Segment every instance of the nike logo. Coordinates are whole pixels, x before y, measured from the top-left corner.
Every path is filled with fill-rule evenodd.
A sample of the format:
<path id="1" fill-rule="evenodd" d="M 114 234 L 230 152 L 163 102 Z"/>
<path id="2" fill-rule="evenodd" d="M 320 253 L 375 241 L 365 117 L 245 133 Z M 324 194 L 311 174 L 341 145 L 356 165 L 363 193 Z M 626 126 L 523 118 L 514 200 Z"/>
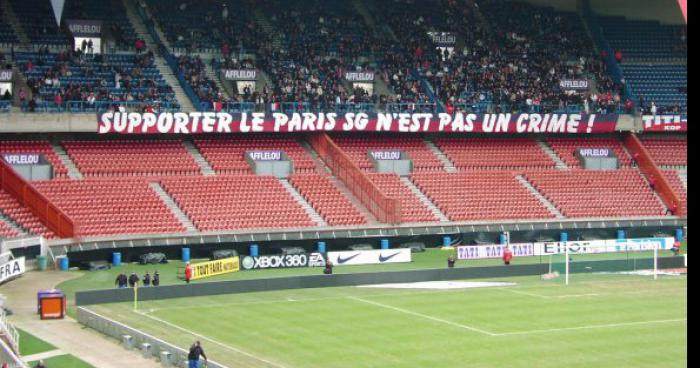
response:
<path id="1" fill-rule="evenodd" d="M 362 254 L 358 253 L 356 254 L 355 254 L 346 258 L 342 258 L 340 255 L 337 260 L 338 264 L 343 264 L 348 262 Z"/>
<path id="2" fill-rule="evenodd" d="M 382 263 L 383 263 L 393 258 L 401 253 L 402 252 L 399 252 L 395 253 L 386 257 L 384 257 L 381 253 L 379 256 L 379 262 Z"/>

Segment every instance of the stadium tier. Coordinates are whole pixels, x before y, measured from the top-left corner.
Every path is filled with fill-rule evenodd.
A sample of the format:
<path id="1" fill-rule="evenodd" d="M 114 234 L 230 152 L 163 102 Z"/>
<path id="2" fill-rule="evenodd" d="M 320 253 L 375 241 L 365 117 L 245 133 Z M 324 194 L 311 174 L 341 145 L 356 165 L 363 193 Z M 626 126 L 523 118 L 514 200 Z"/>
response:
<path id="1" fill-rule="evenodd" d="M 20 236 L 20 233 L 4 220 L 0 220 L 0 239 L 10 239 L 15 238 Z"/>
<path id="2" fill-rule="evenodd" d="M 545 171 L 525 173 L 526 177 L 532 184 L 539 191 L 558 208 L 561 213 L 568 217 L 580 218 L 635 216 L 663 216 L 666 212 L 665 207 L 657 197 L 641 174 L 635 170 L 622 170 L 618 172 L 607 172 L 575 170 L 571 171 Z"/>
<path id="3" fill-rule="evenodd" d="M 576 138 L 548 138 L 547 143 L 568 166 L 572 168 L 580 168 L 581 166 L 575 155 L 577 149 L 584 148 L 596 148 L 605 147 L 613 150 L 616 156 L 619 160 L 620 166 L 624 167 L 628 167 L 632 165 L 632 158 L 623 146 L 622 142 L 615 138 L 588 138 L 584 139 Z"/>
<path id="4" fill-rule="evenodd" d="M 9 219 L 17 224 L 31 234 L 43 236 L 48 239 L 54 238 L 54 234 L 42 224 L 39 218 L 34 215 L 30 210 L 22 205 L 11 195 L 0 188 L 0 212 Z"/>
<path id="5" fill-rule="evenodd" d="M 66 46 L 70 44 L 70 40 L 67 34 L 65 33 L 57 26 L 50 2 L 39 0 L 28 0 L 26 1 L 11 1 L 12 9 L 24 32 L 30 40 L 32 44 L 44 46 Z"/>
<path id="6" fill-rule="evenodd" d="M 357 226 L 366 224 L 367 220 L 352 203 L 328 177 L 315 174 L 299 174 L 291 177 L 290 182 L 325 220 L 330 226 Z"/>
<path id="7" fill-rule="evenodd" d="M 443 165 L 435 154 L 431 152 L 425 141 L 419 137 L 392 138 L 386 137 L 370 137 L 341 136 L 333 138 L 337 145 L 342 149 L 356 162 L 361 169 L 368 171 L 373 170 L 373 165 L 369 159 L 368 154 L 373 151 L 383 151 L 398 150 L 404 152 L 409 156 L 413 163 L 415 171 L 440 171 L 444 169 Z"/>
<path id="8" fill-rule="evenodd" d="M 18 42 L 17 36 L 11 26 L 5 22 L 0 22 L 0 45 L 12 45 Z M 4 14 L 4 10 L 0 7 L 0 19 L 4 19 L 5 15 Z"/>
<path id="9" fill-rule="evenodd" d="M 468 170 L 492 168 L 499 169 L 532 168 L 554 169 L 555 163 L 542 149 L 534 139 L 527 138 L 517 139 L 479 138 L 438 138 L 434 142 L 456 167 L 461 170 Z"/>
<path id="10" fill-rule="evenodd" d="M 135 141 L 120 140 L 116 141 L 104 141 L 64 141 L 63 146 L 82 174 L 87 177 L 114 176 L 161 176 L 184 175 L 200 175 L 200 169 L 194 159 L 187 151 L 181 140 Z"/>
<path id="11" fill-rule="evenodd" d="M 249 151 L 272 150 L 285 152 L 293 164 L 295 173 L 311 173 L 316 172 L 316 164 L 310 155 L 299 142 L 293 138 L 266 136 L 258 137 L 220 138 L 195 138 L 194 142 L 202 155 L 216 172 L 220 174 L 244 174 L 251 173 L 251 169 L 245 158 L 245 153 Z"/>
<path id="12" fill-rule="evenodd" d="M 165 37 L 164 44 L 146 45 L 172 56 L 171 70 L 158 70 L 151 61 L 141 65 L 144 74 L 115 83 L 115 75 L 130 74 L 131 66 L 114 63 L 126 55 L 105 55 L 109 63 L 100 70 L 73 57 L 61 62 L 70 69 L 58 68 L 60 87 L 46 82 L 47 66 L 53 66 L 52 57 L 18 53 L 14 60 L 28 79 L 40 106 L 30 111 L 91 111 L 108 109 L 115 100 L 130 109 L 178 110 L 180 102 L 161 74 L 181 75 L 183 88 L 193 90 L 178 97 L 190 99 L 196 110 L 313 112 L 317 111 L 468 112 L 633 112 L 635 102 L 648 111 L 653 101 L 661 111 L 680 112 L 687 110 L 687 65 L 662 59 L 687 58 L 687 28 L 615 17 L 598 17 L 596 24 L 587 24 L 580 14 L 516 1 L 500 0 L 359 1 L 275 0 L 180 1 L 175 4 L 166 0 L 145 0 L 138 3 L 143 22 Z M 123 1 L 68 1 L 64 13 L 65 19 L 86 19 L 103 21 L 103 39 L 115 42 L 121 50 L 134 50 L 136 41 L 150 36 L 137 33 Z M 53 45 L 52 52 L 71 44 L 71 35 L 64 23 L 59 29 L 51 17 L 51 6 L 43 0 L 10 1 L 20 28 L 34 46 Z M 220 77 L 222 70 L 258 70 L 257 82 L 247 87 Z M 596 50 L 608 46 L 642 62 L 630 64 L 624 61 L 608 66 Z M 346 72 L 372 73 L 372 89 L 346 79 Z M 0 43 L 19 43 L 12 27 L 1 24 Z M 605 45 L 595 45 L 585 27 L 602 27 Z M 589 81 L 591 88 L 581 90 L 561 88 L 560 81 Z M 24 66 L 33 58 L 38 69 L 30 70 Z M 619 63 L 623 74 L 615 73 Z"/>
<path id="13" fill-rule="evenodd" d="M 337 178 L 332 178 L 302 137 L 256 135 L 248 137 L 196 137 L 190 139 L 65 139 L 53 147 L 47 141 L 0 141 L 0 153 L 41 152 L 56 169 L 55 180 L 37 182 L 35 186 L 61 209 L 79 223 L 79 235 L 90 236 L 183 232 L 183 226 L 152 186 L 159 183 L 197 230 L 205 232 L 248 229 L 299 228 L 326 226 L 360 226 L 368 223 L 367 210 L 361 202 L 341 190 Z M 453 222 L 503 220 L 641 216 L 665 216 L 667 211 L 617 137 L 599 137 L 487 138 L 359 136 L 344 134 L 332 138 L 348 157 L 358 165 L 387 197 L 398 199 L 401 205 L 402 223 L 437 223 L 443 215 Z M 687 193 L 681 176 L 687 174 L 687 139 L 655 136 L 642 137 L 642 142 L 658 165 L 674 168 L 664 172 L 673 188 L 686 204 Z M 271 176 L 255 176 L 246 152 L 285 152 L 294 168 L 288 182 Z M 404 177 L 393 173 L 377 173 L 367 154 L 376 152 L 403 151 L 414 164 L 413 174 Z M 618 158 L 622 169 L 618 171 L 585 171 L 575 153 L 579 148 L 610 148 Z M 33 233 L 44 233 L 37 219 L 26 209 L 16 218 L 20 206 L 16 201 L 2 213 Z M 65 180 L 69 173 L 64 162 L 74 165 L 83 180 Z M 324 225 L 313 219 L 303 207 L 304 202 L 323 219 Z M 54 150 L 62 147 L 67 154 L 62 160 Z M 540 195 L 560 212 L 547 207 Z M 126 187 L 131 195 L 121 198 Z"/>
<path id="14" fill-rule="evenodd" d="M 622 51 L 627 57 L 636 58 L 667 58 L 671 56 L 687 58 L 687 26 L 681 26 L 663 25 L 656 21 L 629 20 L 623 17 L 601 17 L 600 22 L 605 36 L 614 49 Z"/>
<path id="15" fill-rule="evenodd" d="M 12 154 L 33 153 L 42 154 L 51 165 L 53 168 L 53 173 L 55 178 L 68 178 L 68 171 L 61 160 L 56 153 L 51 145 L 48 141 L 14 141 L 0 140 L 0 153 L 5 154 Z"/>
<path id="16" fill-rule="evenodd" d="M 248 229 L 302 228 L 316 225 L 299 204 L 293 198 L 276 178 L 269 176 L 239 175 L 235 176 L 199 177 L 169 179 L 162 179 L 161 184 L 200 231 L 216 231 Z"/>
<path id="17" fill-rule="evenodd" d="M 453 221 L 507 220 L 518 219 L 545 219 L 554 217 L 516 178 L 516 174 L 511 172 L 491 171 L 471 171 L 467 173 L 418 173 L 413 175 L 412 179 L 421 190 Z"/>
<path id="18" fill-rule="evenodd" d="M 373 173 L 368 175 L 374 183 L 379 187 L 381 191 L 390 197 L 399 199 L 400 203 L 403 222 L 408 223 L 437 222 L 438 219 L 422 201 L 402 182 L 402 178 L 398 175 L 389 173 L 382 174 L 378 173 Z"/>
<path id="19" fill-rule="evenodd" d="M 153 54 L 135 55 L 107 55 L 90 58 L 71 52 L 63 52 L 56 54 L 28 53 L 16 53 L 15 60 L 27 78 L 27 84 L 34 97 L 34 101 L 22 103 L 23 111 L 54 112 L 89 112 L 104 111 L 121 106 L 143 109 L 149 106 L 166 110 L 179 108 L 172 87 L 167 84 L 154 63 Z"/>
<path id="20" fill-rule="evenodd" d="M 38 182 L 34 185 L 41 193 L 51 200 L 78 224 L 77 235 L 86 237 L 137 234 L 171 233 L 184 232 L 184 228 L 149 185 L 147 180 L 124 178 L 105 180 L 63 180 Z"/>
<path id="21" fill-rule="evenodd" d="M 687 138 L 667 137 L 660 137 L 656 136 L 646 137 L 646 136 L 642 138 L 644 145 L 650 153 L 657 164 L 667 166 L 688 167 L 688 145 Z"/>

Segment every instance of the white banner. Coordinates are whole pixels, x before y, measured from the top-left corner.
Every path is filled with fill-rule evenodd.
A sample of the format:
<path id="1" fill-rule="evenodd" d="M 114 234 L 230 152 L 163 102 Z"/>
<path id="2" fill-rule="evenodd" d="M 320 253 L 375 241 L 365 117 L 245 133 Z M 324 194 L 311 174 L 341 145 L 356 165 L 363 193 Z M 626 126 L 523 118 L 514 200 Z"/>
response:
<path id="1" fill-rule="evenodd" d="M 327 255 L 328 260 L 331 261 L 334 266 L 345 265 L 383 264 L 390 263 L 410 263 L 412 260 L 412 256 L 411 249 L 389 249 L 387 250 L 350 251 L 334 252 L 328 252 Z"/>
<path id="2" fill-rule="evenodd" d="M 545 256 L 565 253 L 568 246 L 570 254 L 586 254 L 619 253 L 629 252 L 650 251 L 658 247 L 659 250 L 671 250 L 675 241 L 671 236 L 667 238 L 645 238 L 639 239 L 578 241 L 560 242 L 514 243 L 509 245 L 515 257 L 540 256 Z M 501 259 L 505 245 L 484 245 L 482 246 L 462 246 L 457 248 L 457 255 L 459 260 L 492 259 Z"/>
<path id="3" fill-rule="evenodd" d="M 458 260 L 487 259 L 501 259 L 503 255 L 503 251 L 506 246 L 504 245 L 485 245 L 481 246 L 463 246 L 457 247 Z M 523 244 L 511 244 L 510 247 L 514 257 L 520 257 L 535 256 L 535 243 L 525 243 Z"/>
<path id="4" fill-rule="evenodd" d="M 0 284 L 8 280 L 19 276 L 25 273 L 26 269 L 25 264 L 25 257 L 22 257 L 10 260 L 0 265 Z"/>

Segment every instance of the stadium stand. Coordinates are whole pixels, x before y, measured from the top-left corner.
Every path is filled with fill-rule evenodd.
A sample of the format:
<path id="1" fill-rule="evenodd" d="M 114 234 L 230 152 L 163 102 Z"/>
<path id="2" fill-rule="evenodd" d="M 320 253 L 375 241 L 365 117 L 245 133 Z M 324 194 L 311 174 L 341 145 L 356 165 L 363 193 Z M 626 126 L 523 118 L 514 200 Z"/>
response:
<path id="1" fill-rule="evenodd" d="M 138 234 L 173 233 L 184 232 L 184 228 L 153 190 L 149 186 L 148 181 L 130 178 L 119 178 L 106 179 L 68 180 L 36 182 L 35 187 L 42 193 L 51 200 L 79 225 L 77 231 L 78 236 L 100 236 Z"/>
<path id="2" fill-rule="evenodd" d="M 443 165 L 428 147 L 422 138 L 413 136 L 397 138 L 392 138 L 387 136 L 363 137 L 343 135 L 332 138 L 339 147 L 349 155 L 358 165 L 362 169 L 366 171 L 373 171 L 373 166 L 368 157 L 368 153 L 375 151 L 399 150 L 405 152 L 414 163 L 414 171 L 440 171 L 444 169 Z"/>
<path id="3" fill-rule="evenodd" d="M 136 33 L 128 17 L 122 0 L 103 0 L 99 1 L 89 0 L 78 0 L 76 1 L 67 1 L 64 10 L 64 19 L 81 19 L 98 20 L 103 21 L 104 33 L 106 39 L 113 40 L 120 50 L 133 50 L 137 37 Z"/>
<path id="4" fill-rule="evenodd" d="M 642 176 L 638 171 L 628 169 L 619 171 L 594 171 L 586 170 L 525 172 L 525 175 L 532 185 L 537 189 L 566 216 L 572 218 L 614 217 L 635 216 L 663 216 L 666 210 Z"/>
<path id="5" fill-rule="evenodd" d="M 651 104 L 654 103 L 657 107 L 657 114 L 677 113 L 687 112 L 687 82 L 688 78 L 687 65 L 669 65 L 665 64 L 643 65 L 627 65 L 623 64 L 622 67 L 624 74 L 630 86 L 642 99 L 642 106 L 646 113 L 651 113 Z"/>
<path id="6" fill-rule="evenodd" d="M 154 63 L 153 54 L 133 55 L 124 54 L 98 55 L 93 58 L 76 52 L 64 51 L 56 54 L 44 53 L 17 53 L 15 60 L 27 78 L 27 82 L 33 94 L 33 99 L 22 106 L 24 111 L 53 112 L 91 112 L 121 109 L 143 111 L 168 110 L 179 109 L 172 87 L 167 84 Z"/>
<path id="7" fill-rule="evenodd" d="M 650 58 L 687 57 L 687 26 L 681 26 L 663 25 L 656 21 L 629 20 L 623 17 L 600 17 L 599 21 L 603 29 L 604 34 L 613 49 L 622 51 L 626 58 Z"/>
<path id="8" fill-rule="evenodd" d="M 299 205 L 284 188 L 276 178 L 269 176 L 238 175 L 234 176 L 200 177 L 162 179 L 161 183 L 179 206 L 189 217 L 200 231 L 207 232 L 228 230 L 294 228 L 314 227 L 314 223 Z"/>
<path id="9" fill-rule="evenodd" d="M 650 153 L 655 162 L 659 165 L 665 166 L 688 167 L 688 146 L 687 137 L 679 138 L 675 137 L 655 136 L 642 136 L 641 138 L 644 145 Z"/>
<path id="10" fill-rule="evenodd" d="M 0 189 L 0 211 L 6 216 L 30 233 L 36 235 L 40 235 L 48 239 L 52 239 L 56 236 L 43 225 L 39 219 L 27 208 L 21 205 L 17 200 L 4 190 Z"/>
<path id="11" fill-rule="evenodd" d="M 114 140 L 112 141 L 64 141 L 63 145 L 73 161 L 84 176 L 89 177 L 114 176 L 145 176 L 200 175 L 200 169 L 192 156 L 188 153 L 181 140 Z"/>
<path id="12" fill-rule="evenodd" d="M 14 12 L 21 26 L 33 45 L 56 47 L 65 47 L 70 44 L 69 35 L 65 33 L 57 26 L 50 2 L 41 0 L 27 0 L 25 1 L 10 1 Z"/>
<path id="13" fill-rule="evenodd" d="M 251 0 L 227 0 L 223 1 L 205 0 L 181 0 L 174 2 L 170 0 L 147 0 L 143 3 L 150 8 L 158 25 L 163 30 L 170 45 L 175 48 L 191 52 L 221 50 L 224 43 L 228 43 L 232 51 L 245 53 L 245 50 L 256 50 L 261 35 L 256 29 L 252 7 L 255 2 Z"/>
<path id="14" fill-rule="evenodd" d="M 35 153 L 42 154 L 51 165 L 53 166 L 55 178 L 68 178 L 68 170 L 53 149 L 48 141 L 28 141 L 0 140 L 0 154 L 16 153 L 18 154 Z"/>
<path id="15" fill-rule="evenodd" d="M 454 165 L 460 170 L 489 169 L 543 168 L 554 168 L 555 163 L 542 149 L 534 139 L 526 138 L 437 138 L 435 143 L 447 156 Z"/>
<path id="16" fill-rule="evenodd" d="M 414 223 L 435 222 L 439 220 L 432 214 L 427 206 L 421 202 L 418 197 L 411 192 L 409 188 L 402 183 L 400 177 L 395 174 L 386 174 L 372 173 L 368 175 L 374 183 L 386 194 L 390 197 L 400 199 L 402 218 L 404 223 Z"/>
<path id="17" fill-rule="evenodd" d="M 321 214 L 326 222 L 332 226 L 365 225 L 367 221 L 358 210 L 328 178 L 317 174 L 303 174 L 291 176 L 290 182 L 314 208 L 317 212 Z"/>
<path id="18" fill-rule="evenodd" d="M 0 220 L 0 239 L 11 239 L 19 236 L 21 235 L 4 220 Z"/>
<path id="19" fill-rule="evenodd" d="M 15 33 L 10 24 L 4 22 L 0 22 L 0 45 L 4 45 L 9 46 L 13 45 L 19 42 L 19 41 Z M 0 7 L 0 19 L 4 19 L 3 9 Z M 2 57 L 0 57 L 0 61 L 2 61 Z"/>
<path id="20" fill-rule="evenodd" d="M 299 174 L 316 172 L 316 164 L 310 155 L 298 141 L 290 137 L 258 136 L 254 137 L 200 138 L 193 140 L 196 146 L 215 171 L 220 174 L 251 174 L 250 166 L 245 160 L 245 153 L 249 151 L 272 150 L 285 152 L 293 163 L 295 173 Z"/>
<path id="21" fill-rule="evenodd" d="M 621 51 L 623 58 L 621 65 L 625 79 L 635 93 L 640 99 L 640 106 L 645 112 L 650 113 L 652 102 L 657 106 L 657 113 L 661 114 L 665 112 L 678 113 L 687 111 L 687 26 L 663 25 L 655 21 L 647 21 L 629 20 L 622 17 L 601 17 L 600 22 L 605 36 L 613 49 Z M 675 60 L 684 60 L 684 63 L 679 63 Z M 630 63 L 627 59 L 634 59 Z"/>
<path id="22" fill-rule="evenodd" d="M 545 219 L 554 217 L 543 205 L 518 182 L 514 173 L 506 171 L 472 171 L 456 173 L 419 173 L 413 174 L 412 179 L 421 190 L 453 221 L 497 220 L 514 219 Z"/>
<path id="23" fill-rule="evenodd" d="M 687 200 L 688 196 L 688 192 L 687 187 L 683 182 L 678 171 L 672 170 L 664 170 L 663 173 L 666 178 L 669 182 L 674 191 L 679 194 L 681 202 L 683 203 L 683 207 L 687 208 L 688 204 Z"/>
<path id="24" fill-rule="evenodd" d="M 546 140 L 548 144 L 567 165 L 572 168 L 581 168 L 580 162 L 575 156 L 575 151 L 580 148 L 608 148 L 613 150 L 619 161 L 620 167 L 630 167 L 632 164 L 632 159 L 625 149 L 621 141 L 616 138 L 592 137 L 584 139 L 578 138 L 560 138 L 549 138 Z"/>

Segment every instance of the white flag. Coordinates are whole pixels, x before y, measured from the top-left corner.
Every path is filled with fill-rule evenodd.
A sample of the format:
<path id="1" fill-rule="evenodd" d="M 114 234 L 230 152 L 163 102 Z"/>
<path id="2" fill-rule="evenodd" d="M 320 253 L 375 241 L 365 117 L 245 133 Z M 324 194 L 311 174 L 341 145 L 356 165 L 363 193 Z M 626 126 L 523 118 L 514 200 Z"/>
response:
<path id="1" fill-rule="evenodd" d="M 65 2 L 65 0 L 51 0 L 51 3 L 54 13 L 57 24 L 60 27 L 61 20 Z"/>

